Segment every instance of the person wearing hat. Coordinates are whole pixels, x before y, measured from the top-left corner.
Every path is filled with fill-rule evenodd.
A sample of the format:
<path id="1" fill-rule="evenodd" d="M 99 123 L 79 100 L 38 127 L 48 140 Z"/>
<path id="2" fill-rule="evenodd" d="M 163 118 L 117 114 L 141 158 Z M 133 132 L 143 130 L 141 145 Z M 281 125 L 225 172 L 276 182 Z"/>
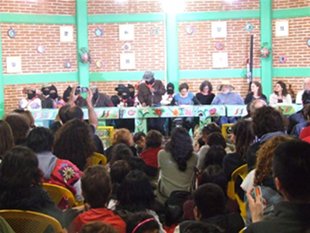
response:
<path id="1" fill-rule="evenodd" d="M 231 85 L 229 81 L 223 81 L 221 84 L 219 89 L 220 93 L 217 94 L 213 100 L 211 104 L 212 105 L 243 105 L 244 103 L 244 101 L 240 94 L 233 92 L 234 87 Z M 237 121 L 238 120 L 234 117 L 220 117 L 219 125 L 220 124 L 221 125 L 225 123 L 233 123 Z"/>
<path id="2" fill-rule="evenodd" d="M 162 97 L 166 92 L 165 88 L 161 80 L 156 80 L 154 76 L 154 73 L 150 71 L 146 71 L 143 76 L 143 82 L 138 87 L 138 94 L 137 96 L 140 103 L 143 107 L 149 106 L 152 107 L 159 107 L 161 104 Z M 153 129 L 158 130 L 163 133 L 164 133 L 163 127 L 164 121 L 164 119 L 160 118 L 156 119 L 148 119 L 148 129 Z"/>

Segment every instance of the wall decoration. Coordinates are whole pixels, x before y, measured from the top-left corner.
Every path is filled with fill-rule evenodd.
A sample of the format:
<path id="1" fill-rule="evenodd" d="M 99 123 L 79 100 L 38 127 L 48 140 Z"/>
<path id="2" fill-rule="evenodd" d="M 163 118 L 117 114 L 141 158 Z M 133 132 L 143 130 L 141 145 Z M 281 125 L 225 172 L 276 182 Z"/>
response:
<path id="1" fill-rule="evenodd" d="M 71 68 L 71 64 L 69 60 L 66 60 L 64 63 L 64 68 L 68 68 L 66 69 Z"/>
<path id="2" fill-rule="evenodd" d="M 133 53 L 124 53 L 120 54 L 120 68 L 121 70 L 128 69 L 135 69 L 135 54 Z"/>
<path id="3" fill-rule="evenodd" d="M 132 24 L 121 24 L 123 25 L 119 25 L 119 40 L 122 41 L 130 41 L 134 40 L 134 25 Z"/>
<path id="4" fill-rule="evenodd" d="M 79 50 L 80 61 L 85 64 L 88 63 L 92 62 L 91 61 L 90 53 L 87 48 L 84 47 Z"/>
<path id="5" fill-rule="evenodd" d="M 131 44 L 127 42 L 122 46 L 122 50 L 129 51 L 131 50 Z"/>
<path id="6" fill-rule="evenodd" d="M 158 35 L 160 30 L 159 27 L 154 27 L 152 28 L 151 29 L 150 34 L 153 35 Z"/>
<path id="7" fill-rule="evenodd" d="M 21 73 L 22 71 L 21 61 L 21 57 L 19 56 L 16 56 L 12 57 L 8 57 L 6 58 L 7 68 L 7 73 Z"/>
<path id="8" fill-rule="evenodd" d="M 283 64 L 287 62 L 287 57 L 283 55 L 280 55 L 279 57 L 279 61 L 282 65 Z"/>
<path id="9" fill-rule="evenodd" d="M 45 47 L 43 45 L 39 45 L 38 47 L 37 45 L 37 52 L 40 53 L 44 53 L 45 51 Z"/>
<path id="10" fill-rule="evenodd" d="M 212 60 L 213 68 L 223 68 L 228 67 L 228 54 L 225 52 L 220 52 L 218 53 L 213 53 L 212 56 Z"/>
<path id="11" fill-rule="evenodd" d="M 249 23 L 246 23 L 245 29 L 248 33 L 249 32 L 253 31 L 254 27 L 253 24 Z"/>
<path id="12" fill-rule="evenodd" d="M 195 33 L 196 32 L 196 28 L 195 27 L 191 25 L 187 25 L 185 29 L 186 33 L 189 35 L 191 35 Z"/>
<path id="13" fill-rule="evenodd" d="M 12 39 L 16 37 L 16 31 L 12 28 L 10 28 L 7 32 L 8 36 Z"/>
<path id="14" fill-rule="evenodd" d="M 104 33 L 103 29 L 102 29 L 98 27 L 97 27 L 94 32 L 96 37 L 101 37 L 105 34 Z"/>
<path id="15" fill-rule="evenodd" d="M 276 20 L 275 27 L 275 33 L 277 37 L 286 36 L 290 35 L 289 34 L 289 27 L 288 20 L 278 20 L 277 22 Z"/>
<path id="16" fill-rule="evenodd" d="M 60 42 L 73 42 L 73 26 L 61 26 L 60 29 Z"/>
<path id="17" fill-rule="evenodd" d="M 97 68 L 101 68 L 103 64 L 101 60 L 97 60 L 96 63 L 95 63 Z"/>
<path id="18" fill-rule="evenodd" d="M 221 21 L 217 22 L 212 22 L 211 24 L 212 38 L 225 38 L 227 35 L 227 22 L 225 21 Z"/>
<path id="19" fill-rule="evenodd" d="M 310 47 L 310 39 L 308 39 L 307 42 L 308 47 Z"/>
<path id="20" fill-rule="evenodd" d="M 260 57 L 265 58 L 269 57 L 270 53 L 271 53 L 271 49 L 269 47 L 268 43 L 263 43 L 263 44 L 260 50 Z"/>
<path id="21" fill-rule="evenodd" d="M 220 42 L 216 42 L 215 44 L 215 48 L 218 50 L 223 50 L 224 48 L 224 43 Z"/>

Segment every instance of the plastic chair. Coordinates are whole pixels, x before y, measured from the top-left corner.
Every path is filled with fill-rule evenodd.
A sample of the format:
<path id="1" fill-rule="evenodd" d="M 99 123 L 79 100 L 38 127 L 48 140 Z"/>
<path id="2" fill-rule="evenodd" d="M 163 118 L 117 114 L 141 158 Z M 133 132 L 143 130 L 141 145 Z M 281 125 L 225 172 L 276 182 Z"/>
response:
<path id="1" fill-rule="evenodd" d="M 221 128 L 221 132 L 226 141 L 227 141 L 231 138 L 228 137 L 231 135 L 232 126 L 235 124 L 229 123 L 225 123 L 227 124 L 222 124 Z"/>
<path id="2" fill-rule="evenodd" d="M 241 233 L 245 233 L 245 230 L 248 228 L 245 227 L 243 228 L 238 232 Z"/>
<path id="3" fill-rule="evenodd" d="M 236 181 L 238 178 L 238 176 L 241 180 L 242 181 L 244 180 L 248 173 L 248 169 L 247 164 L 243 164 L 245 165 L 242 165 L 236 169 L 234 171 L 231 176 L 231 178 L 229 182 L 228 181 L 227 192 L 227 196 L 233 200 L 236 200 L 239 206 L 241 212 L 241 216 L 244 218 L 246 218 L 246 205 L 244 201 L 245 200 L 242 200 L 236 191 Z"/>
<path id="4" fill-rule="evenodd" d="M 67 209 L 65 208 L 77 206 L 83 204 L 78 202 L 77 202 L 74 195 L 73 194 L 70 190 L 62 186 L 54 184 L 47 183 L 43 183 L 42 186 L 47 192 L 52 200 L 56 205 L 62 209 Z"/>
<path id="5" fill-rule="evenodd" d="M 0 210 L 0 214 L 9 224 L 16 233 L 41 233 L 50 232 L 59 233 L 63 233 L 64 231 L 61 225 L 57 219 L 48 215 L 41 213 L 33 211 L 19 210 L 15 210 L 3 209 L 5 210 Z"/>
<path id="6" fill-rule="evenodd" d="M 89 166 L 96 165 L 106 165 L 107 162 L 107 158 L 102 154 L 96 152 L 95 151 L 89 159 L 88 164 Z"/>

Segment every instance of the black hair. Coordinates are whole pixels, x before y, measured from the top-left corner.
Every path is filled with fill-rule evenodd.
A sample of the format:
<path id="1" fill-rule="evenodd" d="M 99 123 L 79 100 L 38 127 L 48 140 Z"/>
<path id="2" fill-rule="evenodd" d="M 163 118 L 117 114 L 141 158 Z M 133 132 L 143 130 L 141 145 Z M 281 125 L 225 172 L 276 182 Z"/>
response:
<path id="1" fill-rule="evenodd" d="M 183 90 L 184 89 L 188 90 L 189 88 L 188 84 L 187 83 L 183 83 L 179 85 L 179 91 Z"/>
<path id="2" fill-rule="evenodd" d="M 209 92 L 210 94 L 212 92 L 213 88 L 211 82 L 210 82 L 206 80 L 204 81 L 200 84 L 199 90 L 202 92 L 205 87 L 208 86 Z"/>
<path id="3" fill-rule="evenodd" d="M 180 233 L 222 233 L 223 231 L 222 229 L 217 226 L 210 223 L 199 221 L 190 221 L 189 223 L 185 222 L 186 224 L 183 229 L 179 229 L 181 230 Z"/>
<path id="4" fill-rule="evenodd" d="M 193 155 L 193 149 L 192 140 L 187 130 L 181 127 L 178 127 L 172 130 L 170 141 L 166 144 L 165 149 L 166 151 L 170 152 L 173 158 L 176 162 L 180 171 L 185 171 L 187 167 L 187 162 Z"/>
<path id="5" fill-rule="evenodd" d="M 310 182 L 308 182 L 306 177 L 310 178 L 310 144 L 299 140 L 292 140 L 280 144 L 275 151 L 272 164 L 273 166 L 273 173 L 274 177 L 278 178 L 280 182 L 283 189 L 288 196 L 289 201 L 295 201 L 310 202 L 310 195 L 309 197 L 310 190 Z"/>
<path id="6" fill-rule="evenodd" d="M 156 148 L 161 146 L 162 144 L 163 137 L 161 133 L 159 131 L 155 130 L 151 130 L 147 133 L 146 138 L 146 148 Z"/>
<path id="7" fill-rule="evenodd" d="M 214 132 L 210 134 L 207 137 L 207 143 L 210 147 L 212 146 L 219 145 L 223 147 L 224 148 L 226 148 L 226 141 L 222 134 L 219 132 Z"/>
<path id="8" fill-rule="evenodd" d="M 126 160 L 126 162 L 129 158 L 134 156 L 132 151 L 130 147 L 124 143 L 119 143 L 115 145 L 114 145 L 111 152 L 111 158 L 109 162 L 112 166 L 113 164 L 113 163 L 119 160 Z"/>
<path id="9" fill-rule="evenodd" d="M 281 86 L 282 90 L 282 94 L 283 96 L 287 96 L 288 92 L 286 85 L 283 81 L 277 81 L 276 84 L 279 84 Z M 277 95 L 279 94 L 275 92 Z"/>
<path id="10" fill-rule="evenodd" d="M 108 173 L 104 167 L 100 165 L 94 165 L 96 166 L 91 166 L 87 168 L 84 172 L 84 174 L 81 179 L 81 184 L 83 195 L 85 199 L 85 200 L 91 207 L 92 208 L 101 208 L 105 207 L 107 202 L 108 202 L 112 189 L 110 177 Z"/>
<path id="11" fill-rule="evenodd" d="M 199 182 L 199 186 L 208 183 L 213 183 L 219 185 L 222 189 L 226 196 L 227 187 L 227 183 L 228 181 L 222 167 L 218 165 L 211 165 L 204 169 L 200 177 Z"/>
<path id="12" fill-rule="evenodd" d="M 135 133 L 133 137 L 133 141 L 136 143 L 138 141 L 142 139 L 142 137 L 146 137 L 146 134 L 143 132 L 138 132 L 136 133 Z"/>
<path id="13" fill-rule="evenodd" d="M 204 163 L 204 168 L 208 167 L 210 165 L 217 165 L 222 166 L 223 158 L 225 157 L 226 153 L 225 149 L 220 145 L 214 145 L 210 147 L 205 156 Z"/>
<path id="14" fill-rule="evenodd" d="M 284 120 L 282 114 L 278 111 L 272 107 L 268 106 L 264 106 L 264 107 L 257 109 L 254 114 L 253 119 L 253 128 L 254 132 L 257 137 L 260 137 L 267 133 L 279 131 L 284 131 L 285 127 L 284 124 Z"/>
<path id="15" fill-rule="evenodd" d="M 49 129 L 42 127 L 35 127 L 29 134 L 27 140 L 27 146 L 31 149 L 36 153 L 38 153 L 46 151 L 50 151 L 52 150 L 53 142 L 54 138 L 53 135 Z"/>
<path id="16" fill-rule="evenodd" d="M 221 133 L 221 129 L 216 123 L 212 122 L 213 123 L 210 123 L 203 127 L 202 132 L 203 135 L 208 135 L 214 132 L 218 132 Z"/>
<path id="17" fill-rule="evenodd" d="M 233 135 L 235 135 L 235 142 L 236 152 L 240 155 L 243 160 L 244 158 L 244 156 L 248 149 L 248 148 L 252 143 L 255 137 L 253 130 L 252 123 L 252 121 L 246 120 L 240 120 L 235 124 L 233 125 L 232 130 Z"/>
<path id="18" fill-rule="evenodd" d="M 155 218 L 151 215 L 145 212 L 138 212 L 130 215 L 129 216 L 126 222 L 127 226 L 126 227 L 126 233 L 132 233 L 133 231 L 136 233 L 142 233 L 150 231 L 159 230 L 160 228 L 159 224 Z"/>
<path id="19" fill-rule="evenodd" d="M 122 209 L 126 210 L 130 212 L 144 211 L 148 209 L 152 209 L 153 204 L 155 200 L 155 195 L 154 195 L 152 186 L 148 178 L 143 171 L 136 170 L 131 170 L 127 175 L 120 186 L 118 191 L 117 196 L 118 203 L 116 209 Z"/>
<path id="20" fill-rule="evenodd" d="M 215 184 L 209 183 L 197 187 L 199 188 L 194 192 L 194 200 L 195 204 L 197 207 L 202 219 L 206 219 L 217 215 L 224 214 L 226 201 L 225 195 L 222 189 L 222 188 Z"/>
<path id="21" fill-rule="evenodd" d="M 117 191 L 120 185 L 128 173 L 130 172 L 131 168 L 127 161 L 123 160 L 119 160 L 113 163 L 113 164 L 110 168 L 110 174 L 112 185 L 112 196 L 115 197 L 116 197 Z"/>

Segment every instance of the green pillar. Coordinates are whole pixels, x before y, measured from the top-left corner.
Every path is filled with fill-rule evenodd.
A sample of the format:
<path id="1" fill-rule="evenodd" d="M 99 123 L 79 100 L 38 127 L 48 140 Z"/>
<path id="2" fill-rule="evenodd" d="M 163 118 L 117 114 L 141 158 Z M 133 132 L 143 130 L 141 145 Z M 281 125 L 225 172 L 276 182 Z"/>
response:
<path id="1" fill-rule="evenodd" d="M 175 89 L 176 91 L 179 83 L 179 61 L 178 40 L 178 27 L 177 23 L 176 16 L 175 14 L 171 14 L 165 13 L 165 23 L 166 45 L 166 68 L 167 82 L 171 82 L 175 85 Z"/>
<path id="2" fill-rule="evenodd" d="M 4 114 L 4 88 L 3 72 L 2 53 L 2 40 L 1 29 L 0 31 L 0 116 L 1 120 Z"/>
<path id="3" fill-rule="evenodd" d="M 272 49 L 272 0 L 260 0 L 260 14 L 261 36 L 261 46 L 266 46 L 270 49 Z M 269 96 L 272 92 L 272 86 L 273 68 L 272 53 L 266 58 L 261 58 L 261 81 L 263 89 L 264 95 Z"/>
<path id="4" fill-rule="evenodd" d="M 89 64 L 85 64 L 80 61 L 79 54 L 81 48 L 85 48 L 88 49 L 88 15 L 87 0 L 76 0 L 76 21 L 77 41 L 77 45 L 78 67 L 78 78 L 80 85 L 84 87 L 88 87 L 89 85 Z"/>

